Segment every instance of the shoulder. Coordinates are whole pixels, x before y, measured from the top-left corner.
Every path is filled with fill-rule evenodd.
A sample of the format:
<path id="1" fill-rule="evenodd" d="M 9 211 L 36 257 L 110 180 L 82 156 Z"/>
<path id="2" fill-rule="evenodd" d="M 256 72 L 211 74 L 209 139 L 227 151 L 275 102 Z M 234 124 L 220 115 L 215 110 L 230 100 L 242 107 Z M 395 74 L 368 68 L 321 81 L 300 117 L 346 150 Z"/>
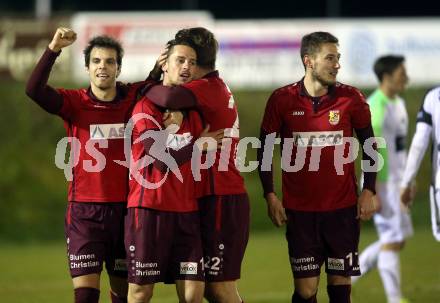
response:
<path id="1" fill-rule="evenodd" d="M 427 101 L 431 102 L 434 101 L 439 101 L 440 99 L 440 86 L 439 86 L 437 87 L 436 87 L 429 89 L 425 95 L 424 100 Z"/>
<path id="2" fill-rule="evenodd" d="M 121 96 L 126 97 L 133 98 L 133 96 L 138 93 L 137 92 L 148 84 L 152 82 L 153 81 L 142 81 L 131 83 L 118 82 L 116 83 L 117 89 Z"/>
<path id="3" fill-rule="evenodd" d="M 138 101 L 137 101 L 133 109 L 133 114 L 140 113 L 154 114 L 155 113 L 159 110 L 157 108 L 147 97 L 143 97 Z"/>
<path id="4" fill-rule="evenodd" d="M 338 82 L 335 85 L 335 89 L 338 96 L 344 97 L 348 97 L 353 100 L 356 101 L 366 102 L 366 100 L 364 94 L 357 88 L 356 87 L 345 84 Z"/>
<path id="5" fill-rule="evenodd" d="M 196 79 L 184 84 L 181 86 L 191 90 L 193 90 L 202 89 L 206 87 L 211 86 L 213 85 L 213 81 L 207 78 L 199 78 L 201 79 Z"/>
<path id="6" fill-rule="evenodd" d="M 295 82 L 279 88 L 275 89 L 272 93 L 270 99 L 280 100 L 286 97 L 290 97 L 294 96 L 299 95 L 300 87 L 300 82 Z"/>
<path id="7" fill-rule="evenodd" d="M 58 88 L 57 91 L 64 97 L 66 97 L 72 99 L 83 99 L 88 97 L 87 93 L 87 89 L 83 88 L 79 89 L 72 89 Z"/>
<path id="8" fill-rule="evenodd" d="M 368 103 L 371 109 L 379 108 L 383 108 L 386 107 L 387 100 L 386 100 L 384 96 L 379 90 L 375 90 L 367 99 L 367 103 Z M 400 102 L 400 101 L 401 100 L 397 101 Z"/>

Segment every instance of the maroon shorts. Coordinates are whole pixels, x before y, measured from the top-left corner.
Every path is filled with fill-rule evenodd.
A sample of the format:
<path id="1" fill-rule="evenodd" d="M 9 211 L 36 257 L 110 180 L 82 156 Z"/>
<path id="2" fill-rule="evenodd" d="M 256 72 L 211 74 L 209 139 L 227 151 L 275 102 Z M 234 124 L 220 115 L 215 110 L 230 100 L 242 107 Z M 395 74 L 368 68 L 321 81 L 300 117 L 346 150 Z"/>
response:
<path id="1" fill-rule="evenodd" d="M 65 220 L 65 235 L 67 243 L 67 248 L 68 260 L 71 276 L 75 277 L 95 273 L 101 273 L 105 261 L 107 274 L 122 277 L 127 277 L 126 258 L 124 243 L 124 220 L 127 204 L 125 203 L 93 203 L 69 202 L 68 205 Z"/>
<path id="2" fill-rule="evenodd" d="M 237 195 L 207 196 L 199 199 L 199 208 L 201 220 L 201 225 L 205 264 L 205 273 L 207 282 L 213 282 L 232 281 L 240 278 L 241 266 L 249 236 L 250 210 L 249 200 L 247 194 L 239 194 Z"/>
<path id="3" fill-rule="evenodd" d="M 292 271 L 295 278 L 302 278 L 319 276 L 321 266 L 325 262 L 327 274 L 345 276 L 353 276 L 360 275 L 358 260 L 358 249 L 360 230 L 360 224 L 358 219 L 356 219 L 357 211 L 357 207 L 354 206 L 346 208 L 324 212 L 311 212 L 290 210 L 286 209 L 288 219 L 287 223 L 286 236 L 288 243 L 289 254 Z"/>
<path id="4" fill-rule="evenodd" d="M 125 242 L 128 265 L 128 281 L 137 285 L 152 284 L 159 282 L 172 283 L 176 280 L 191 280 L 204 281 L 203 255 L 200 231 L 200 221 L 198 212 L 169 212 L 143 208 L 129 208 L 125 226 L 126 237 Z"/>

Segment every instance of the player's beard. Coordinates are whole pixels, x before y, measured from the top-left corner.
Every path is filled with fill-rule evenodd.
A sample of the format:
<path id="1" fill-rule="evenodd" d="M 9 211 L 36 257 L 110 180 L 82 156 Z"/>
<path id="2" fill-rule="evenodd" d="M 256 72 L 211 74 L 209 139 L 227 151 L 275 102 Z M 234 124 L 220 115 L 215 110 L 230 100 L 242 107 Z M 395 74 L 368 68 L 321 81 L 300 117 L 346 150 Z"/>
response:
<path id="1" fill-rule="evenodd" d="M 330 80 L 326 79 L 321 75 L 314 69 L 313 71 L 312 69 L 312 75 L 313 79 L 317 81 L 323 86 L 327 87 L 335 84 L 336 82 L 336 80 Z"/>
<path id="2" fill-rule="evenodd" d="M 109 79 L 106 81 L 99 81 L 99 78 L 96 82 L 95 80 L 95 86 L 101 90 L 104 91 L 108 90 L 115 86 L 115 80 L 113 79 Z"/>

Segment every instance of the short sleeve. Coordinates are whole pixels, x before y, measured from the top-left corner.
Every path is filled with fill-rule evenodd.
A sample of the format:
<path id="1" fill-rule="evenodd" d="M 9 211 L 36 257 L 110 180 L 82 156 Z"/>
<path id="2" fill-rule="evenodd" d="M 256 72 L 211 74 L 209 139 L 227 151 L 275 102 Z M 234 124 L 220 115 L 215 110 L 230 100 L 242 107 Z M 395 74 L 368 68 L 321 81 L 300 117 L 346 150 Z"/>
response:
<path id="1" fill-rule="evenodd" d="M 278 91 L 274 91 L 268 100 L 266 105 L 261 127 L 265 132 L 270 133 L 274 132 L 279 133 L 281 128 L 282 122 L 282 112 L 280 107 L 281 103 L 281 97 Z"/>
<path id="2" fill-rule="evenodd" d="M 63 120 L 67 121 L 71 121 L 73 120 L 78 107 L 81 101 L 81 94 L 79 90 L 57 89 L 57 92 L 62 96 L 63 100 L 63 104 L 60 110 L 57 115 L 61 117 Z"/>
<path id="3" fill-rule="evenodd" d="M 383 128 L 386 114 L 386 105 L 381 98 L 373 97 L 373 96 L 369 98 L 368 102 L 371 114 L 371 121 L 373 129 L 375 136 L 382 136 L 383 132 Z"/>
<path id="4" fill-rule="evenodd" d="M 367 103 L 363 94 L 359 90 L 355 89 L 354 94 L 353 92 L 351 103 L 352 101 L 352 106 L 351 117 L 352 127 L 355 129 L 361 129 L 365 128 L 371 124 L 371 115 L 368 103 Z"/>
<path id="5" fill-rule="evenodd" d="M 158 130 L 162 127 L 161 120 L 162 122 L 162 117 L 159 111 L 153 108 L 154 105 L 144 97 L 137 102 L 133 109 L 132 116 L 133 122 L 135 122 L 134 128 L 137 133 L 141 134 L 148 130 Z"/>
<path id="6" fill-rule="evenodd" d="M 428 92 L 425 97 L 422 104 L 420 109 L 417 115 L 417 122 L 422 122 L 432 126 L 432 118 L 433 108 L 436 100 L 440 100 L 440 88 L 436 88 Z"/>

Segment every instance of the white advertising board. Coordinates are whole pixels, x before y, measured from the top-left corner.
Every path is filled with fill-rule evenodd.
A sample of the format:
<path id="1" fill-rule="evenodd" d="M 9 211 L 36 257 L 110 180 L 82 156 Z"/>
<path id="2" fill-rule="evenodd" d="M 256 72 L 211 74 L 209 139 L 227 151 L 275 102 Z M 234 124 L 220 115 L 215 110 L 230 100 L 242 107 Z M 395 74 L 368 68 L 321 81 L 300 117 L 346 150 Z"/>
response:
<path id="1" fill-rule="evenodd" d="M 176 31 L 184 27 L 199 26 L 207 27 L 215 33 L 220 45 L 217 66 L 223 78 L 234 88 L 266 89 L 280 86 L 297 81 L 302 77 L 304 72 L 299 53 L 302 36 L 313 31 L 327 31 L 333 33 L 339 40 L 341 56 L 341 68 L 338 78 L 341 82 L 361 87 L 371 87 L 377 84 L 372 68 L 375 59 L 379 56 L 387 54 L 399 54 L 405 56 L 411 85 L 433 85 L 440 82 L 440 19 L 428 18 L 384 19 L 339 19 L 245 20 L 215 21 L 208 12 L 140 12 L 136 13 L 80 13 L 73 16 L 72 27 L 78 32 L 78 41 L 75 45 L 74 77 L 80 81 L 87 81 L 87 75 L 84 71 L 84 64 L 82 50 L 90 38 L 99 34 L 108 34 L 116 37 L 122 42 L 125 50 L 121 79 L 125 81 L 135 81 L 145 78 L 167 41 L 173 37 Z"/>
<path id="2" fill-rule="evenodd" d="M 221 46 L 218 62 L 218 67 L 224 77 L 232 87 L 239 87 L 264 88 L 284 85 L 298 80 L 303 76 L 304 71 L 300 58 L 300 45 L 302 36 L 313 31 L 327 31 L 333 33 L 339 40 L 341 56 L 341 67 L 338 77 L 339 81 L 356 86 L 365 87 L 377 85 L 377 81 L 373 72 L 373 63 L 378 56 L 389 54 L 399 54 L 405 56 L 411 86 L 440 84 L 440 19 L 363 19 L 359 20 L 351 19 L 333 20 L 319 19 L 311 20 L 289 20 L 267 21 L 260 20 L 246 21 L 222 21 L 216 22 L 215 30 Z"/>

